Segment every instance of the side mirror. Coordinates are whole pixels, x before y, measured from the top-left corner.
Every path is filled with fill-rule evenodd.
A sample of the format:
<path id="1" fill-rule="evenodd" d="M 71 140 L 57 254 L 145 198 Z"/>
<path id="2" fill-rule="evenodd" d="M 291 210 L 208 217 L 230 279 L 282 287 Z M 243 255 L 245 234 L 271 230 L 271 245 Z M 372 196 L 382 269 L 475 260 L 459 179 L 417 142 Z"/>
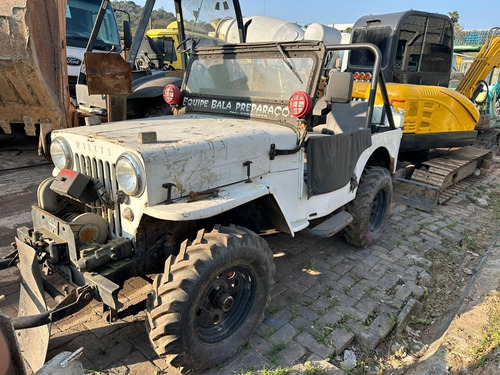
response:
<path id="1" fill-rule="evenodd" d="M 132 44 L 132 34 L 130 25 L 129 21 L 125 20 L 123 22 L 123 28 L 124 32 L 123 36 L 124 44 L 125 49 L 130 49 L 130 48 Z"/>

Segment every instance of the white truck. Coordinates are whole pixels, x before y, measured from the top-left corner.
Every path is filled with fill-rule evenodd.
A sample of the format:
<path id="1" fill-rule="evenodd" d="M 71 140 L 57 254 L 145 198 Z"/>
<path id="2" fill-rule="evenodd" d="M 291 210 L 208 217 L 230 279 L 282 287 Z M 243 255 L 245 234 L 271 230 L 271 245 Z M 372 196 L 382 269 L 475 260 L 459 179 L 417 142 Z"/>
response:
<path id="1" fill-rule="evenodd" d="M 84 55 L 95 21 L 97 15 L 102 2 L 101 0 L 67 0 L 65 12 L 66 16 L 66 47 L 69 89 L 72 97 L 76 98 L 76 86 L 80 69 L 84 59 Z M 94 50 L 105 52 L 121 50 L 121 46 L 119 30 L 111 4 L 108 1 L 106 9 L 97 39 L 94 45 Z"/>
<path id="2" fill-rule="evenodd" d="M 391 202 L 392 183 L 401 137 L 402 116 L 391 108 L 380 73 L 380 52 L 374 45 L 333 45 L 321 40 L 216 45 L 196 48 L 197 39 L 192 37 L 189 63 L 181 90 L 170 84 L 165 89 L 165 99 L 178 115 L 59 130 L 52 132 L 51 155 L 55 166 L 53 175 L 42 182 L 38 190 L 38 203 L 32 207 L 33 228 L 19 227 L 13 256 L 0 262 L 5 267 L 19 259 L 22 278 L 20 317 L 11 319 L 20 337 L 49 337 L 45 325 L 69 315 L 95 298 L 103 302 L 109 322 L 135 310 L 147 308 L 147 331 L 155 351 L 175 366 L 201 370 L 222 363 L 244 345 L 264 314 L 275 272 L 272 253 L 261 234 L 273 229 L 292 235 L 305 230 L 311 235 L 329 237 L 343 230 L 348 242 L 364 248 L 380 238 Z M 372 94 L 367 102 L 351 102 L 353 75 L 328 69 L 333 52 L 342 49 L 370 49 L 375 56 Z M 202 22 L 202 18 L 217 20 L 217 11 L 240 10 L 237 3 L 204 0 L 203 8 L 183 9 L 184 15 L 196 15 L 197 22 L 185 18 L 180 30 L 197 25 L 210 33 L 218 25 Z M 136 306 L 122 306 L 117 294 L 128 278 L 152 273 L 156 273 L 149 294 Z M 46 312 L 43 288 L 57 297 L 57 293 L 39 272 L 39 263 L 47 273 L 59 274 L 76 289 L 54 308 Z M 376 86 L 380 87 L 384 104 L 375 106 Z M 243 36 L 243 25 L 235 19 Z"/>

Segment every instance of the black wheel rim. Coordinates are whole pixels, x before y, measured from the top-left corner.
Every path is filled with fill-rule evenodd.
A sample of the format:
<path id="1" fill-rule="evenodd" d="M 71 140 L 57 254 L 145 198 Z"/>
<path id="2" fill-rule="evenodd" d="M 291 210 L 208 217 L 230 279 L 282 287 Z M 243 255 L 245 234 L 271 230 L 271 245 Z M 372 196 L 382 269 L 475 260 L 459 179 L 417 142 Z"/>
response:
<path id="1" fill-rule="evenodd" d="M 254 302 L 256 287 L 256 282 L 250 270 L 245 267 L 231 267 L 222 272 L 210 281 L 201 298 L 195 311 L 196 330 L 198 338 L 202 341 L 208 343 L 216 343 L 223 340 L 235 332 L 245 320 Z"/>
<path id="2" fill-rule="evenodd" d="M 371 210 L 370 214 L 369 223 L 370 231 L 373 232 L 380 228 L 384 220 L 387 208 L 388 201 L 387 194 L 385 189 L 380 189 L 375 196 L 371 206 Z"/>

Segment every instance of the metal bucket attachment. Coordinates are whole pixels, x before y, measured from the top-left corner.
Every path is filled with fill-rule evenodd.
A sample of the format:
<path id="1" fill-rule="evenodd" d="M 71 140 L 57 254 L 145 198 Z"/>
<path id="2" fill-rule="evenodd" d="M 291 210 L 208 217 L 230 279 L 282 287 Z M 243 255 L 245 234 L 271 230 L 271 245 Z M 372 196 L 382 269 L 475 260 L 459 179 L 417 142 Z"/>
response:
<path id="1" fill-rule="evenodd" d="M 427 184 L 402 178 L 397 178 L 394 182 L 394 198 L 395 202 L 419 209 L 423 211 L 431 211 L 437 205 L 440 191 L 437 187 Z"/>
<path id="2" fill-rule="evenodd" d="M 32 247 L 28 245 L 16 238 L 16 244 L 19 254 L 19 266 L 21 277 L 21 282 L 18 317 L 36 315 L 47 311 L 44 294 L 42 277 L 35 251 Z M 39 327 L 24 329 L 16 331 L 19 347 L 21 354 L 34 372 L 42 368 L 46 357 L 50 335 L 50 325 L 44 325 Z"/>

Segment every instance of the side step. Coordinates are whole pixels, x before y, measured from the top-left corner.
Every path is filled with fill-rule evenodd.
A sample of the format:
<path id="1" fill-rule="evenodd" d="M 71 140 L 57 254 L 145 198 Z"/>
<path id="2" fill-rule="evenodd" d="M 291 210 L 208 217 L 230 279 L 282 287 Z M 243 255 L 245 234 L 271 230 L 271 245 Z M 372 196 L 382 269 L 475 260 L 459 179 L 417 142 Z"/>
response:
<path id="1" fill-rule="evenodd" d="M 353 221 L 352 215 L 346 211 L 341 211 L 334 215 L 313 228 L 306 228 L 305 230 L 308 235 L 315 237 L 323 238 L 330 237 L 341 231 L 343 229 Z"/>
<path id="2" fill-rule="evenodd" d="M 404 178 L 404 171 L 400 171 L 399 175 L 394 182 L 395 201 L 425 211 L 430 211 L 438 204 L 444 203 L 447 200 L 476 181 L 471 177 L 475 175 L 477 169 L 480 169 L 480 175 L 485 175 L 491 166 L 492 152 L 489 150 L 467 146 L 451 151 L 444 155 L 422 163 L 429 169 L 425 170 L 414 170 L 410 178 Z"/>

